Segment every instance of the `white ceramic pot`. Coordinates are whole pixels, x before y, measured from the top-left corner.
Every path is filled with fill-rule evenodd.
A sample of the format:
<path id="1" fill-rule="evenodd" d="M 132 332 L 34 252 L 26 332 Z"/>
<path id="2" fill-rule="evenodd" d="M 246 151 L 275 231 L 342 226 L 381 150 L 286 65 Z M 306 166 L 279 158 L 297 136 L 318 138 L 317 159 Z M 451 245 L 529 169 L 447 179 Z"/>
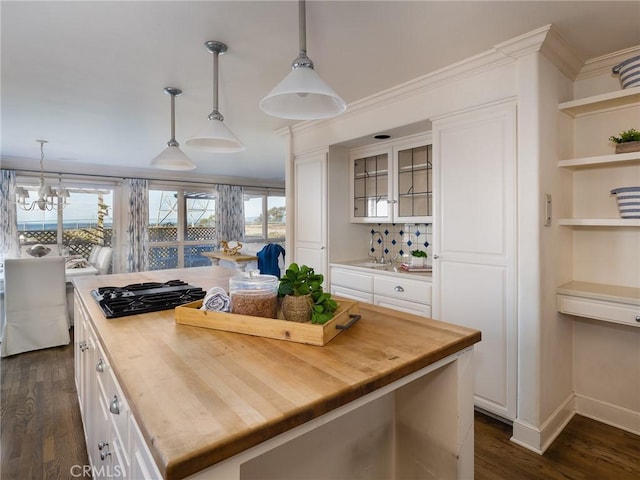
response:
<path id="1" fill-rule="evenodd" d="M 411 265 L 414 267 L 424 267 L 424 263 L 425 259 L 426 258 L 422 257 L 411 256 Z"/>

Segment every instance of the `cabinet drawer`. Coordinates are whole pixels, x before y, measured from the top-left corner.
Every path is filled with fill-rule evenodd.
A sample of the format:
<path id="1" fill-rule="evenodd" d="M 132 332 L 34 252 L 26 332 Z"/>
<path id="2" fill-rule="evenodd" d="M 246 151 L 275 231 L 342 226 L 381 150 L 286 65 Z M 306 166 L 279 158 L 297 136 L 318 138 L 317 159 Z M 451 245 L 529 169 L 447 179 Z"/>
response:
<path id="1" fill-rule="evenodd" d="M 431 305 L 431 284 L 410 279 L 404 279 L 396 277 L 381 277 L 376 276 L 374 279 L 374 295 L 382 295 L 387 297 L 416 302 L 428 305 Z"/>
<path id="2" fill-rule="evenodd" d="M 380 295 L 376 295 L 374 302 L 375 305 L 390 308 L 396 310 L 429 318 L 431 317 L 431 306 L 419 303 L 387 297 Z"/>
<path id="3" fill-rule="evenodd" d="M 330 281 L 332 286 L 336 285 L 369 293 L 373 293 L 373 277 L 370 275 L 361 274 L 350 271 L 339 269 L 331 269 L 331 277 Z"/>
<path id="4" fill-rule="evenodd" d="M 640 327 L 640 307 L 617 303 L 570 296 L 558 295 L 558 310 L 563 313 L 617 323 L 638 327 Z"/>
<path id="5" fill-rule="evenodd" d="M 332 286 L 330 292 L 333 295 L 340 297 L 357 301 L 369 303 L 373 303 L 373 294 L 347 288 L 339 286 Z"/>
<path id="6" fill-rule="evenodd" d="M 129 412 L 127 403 L 112 370 L 109 369 L 106 376 L 108 385 L 105 391 L 107 398 L 107 409 L 116 434 L 119 439 L 122 446 L 124 458 L 127 463 L 131 460 L 128 458 L 129 450 Z"/>
<path id="7" fill-rule="evenodd" d="M 100 345 L 98 345 L 96 359 L 96 363 L 94 369 L 97 379 L 98 388 L 97 395 L 97 400 L 108 414 L 108 419 L 112 423 L 115 436 L 118 437 L 126 464 L 130 460 L 128 456 L 129 450 L 129 412 L 128 407 L 116 378 Z"/>

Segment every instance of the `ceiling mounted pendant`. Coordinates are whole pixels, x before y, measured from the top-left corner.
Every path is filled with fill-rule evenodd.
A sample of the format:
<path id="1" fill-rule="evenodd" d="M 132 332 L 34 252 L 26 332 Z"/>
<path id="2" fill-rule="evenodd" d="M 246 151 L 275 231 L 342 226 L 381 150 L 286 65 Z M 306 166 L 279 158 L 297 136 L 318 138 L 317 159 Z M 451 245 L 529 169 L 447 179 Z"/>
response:
<path id="1" fill-rule="evenodd" d="M 44 144 L 49 142 L 46 140 L 36 140 L 37 143 L 40 143 L 40 150 L 41 154 L 40 161 L 40 175 L 38 191 L 37 190 L 38 198 L 32 202 L 28 204 L 29 192 L 25 187 L 16 187 L 16 202 L 18 207 L 25 211 L 34 210 L 36 207 L 43 211 L 50 211 L 56 208 L 63 208 L 68 205 L 68 200 L 70 196 L 69 192 L 66 188 L 62 186 L 62 180 L 60 176 L 59 181 L 59 185 L 57 189 L 45 184 L 43 165 L 44 163 Z"/>
<path id="2" fill-rule="evenodd" d="M 171 97 L 171 138 L 167 143 L 167 147 L 151 161 L 151 166 L 156 168 L 170 170 L 188 170 L 195 169 L 196 165 L 183 153 L 179 147 L 179 143 L 175 139 L 175 97 L 183 93 L 180 89 L 172 87 L 165 87 L 164 92 Z"/>
<path id="3" fill-rule="evenodd" d="M 270 115 L 281 118 L 299 120 L 310 120 L 328 118 L 339 115 L 346 110 L 346 103 L 334 90 L 325 83 L 315 71 L 312 60 L 307 56 L 306 43 L 306 13 L 305 0 L 299 0 L 299 35 L 300 49 L 299 56 L 293 61 L 291 72 L 266 96 L 261 100 L 260 105 L 261 110 Z"/>
<path id="4" fill-rule="evenodd" d="M 219 55 L 225 53 L 228 49 L 227 45 L 221 42 L 215 41 L 209 41 L 204 43 L 208 50 L 213 56 L 213 110 L 209 115 L 207 125 L 195 135 L 188 139 L 185 143 L 189 146 L 205 151 L 217 153 L 230 153 L 242 151 L 246 148 L 242 143 L 226 126 L 223 122 L 224 118 L 218 109 L 218 59 Z"/>

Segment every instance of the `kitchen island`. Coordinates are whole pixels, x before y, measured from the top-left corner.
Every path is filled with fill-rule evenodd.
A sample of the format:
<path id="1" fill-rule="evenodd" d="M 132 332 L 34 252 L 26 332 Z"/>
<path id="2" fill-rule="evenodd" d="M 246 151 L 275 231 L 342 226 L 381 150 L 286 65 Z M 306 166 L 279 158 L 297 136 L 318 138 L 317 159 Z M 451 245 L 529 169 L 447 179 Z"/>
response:
<path id="1" fill-rule="evenodd" d="M 206 290 L 216 285 L 227 288 L 228 278 L 238 273 L 218 266 L 77 278 L 74 282 L 76 289 L 76 380 L 89 452 L 94 471 L 101 466 L 125 471 L 130 478 L 280 479 L 465 478 L 473 477 L 473 405 L 472 360 L 473 344 L 479 341 L 481 332 L 376 306 L 360 304 L 361 320 L 321 347 L 175 324 L 173 310 L 106 319 L 90 291 L 99 287 L 179 279 Z"/>

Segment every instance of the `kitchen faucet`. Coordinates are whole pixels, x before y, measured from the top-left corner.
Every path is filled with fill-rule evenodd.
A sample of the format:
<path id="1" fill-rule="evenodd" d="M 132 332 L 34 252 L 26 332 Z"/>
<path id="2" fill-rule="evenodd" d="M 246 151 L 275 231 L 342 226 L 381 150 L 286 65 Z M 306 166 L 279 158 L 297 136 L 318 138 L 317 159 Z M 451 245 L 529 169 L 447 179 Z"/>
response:
<path id="1" fill-rule="evenodd" d="M 368 254 L 369 257 L 374 259 L 374 262 L 383 264 L 385 263 L 384 250 L 384 237 L 380 231 L 374 231 L 371 236 L 369 253 Z M 380 257 L 377 257 L 374 252 L 375 252 L 375 247 L 374 242 L 377 236 L 379 239 L 378 245 L 380 246 Z"/>

